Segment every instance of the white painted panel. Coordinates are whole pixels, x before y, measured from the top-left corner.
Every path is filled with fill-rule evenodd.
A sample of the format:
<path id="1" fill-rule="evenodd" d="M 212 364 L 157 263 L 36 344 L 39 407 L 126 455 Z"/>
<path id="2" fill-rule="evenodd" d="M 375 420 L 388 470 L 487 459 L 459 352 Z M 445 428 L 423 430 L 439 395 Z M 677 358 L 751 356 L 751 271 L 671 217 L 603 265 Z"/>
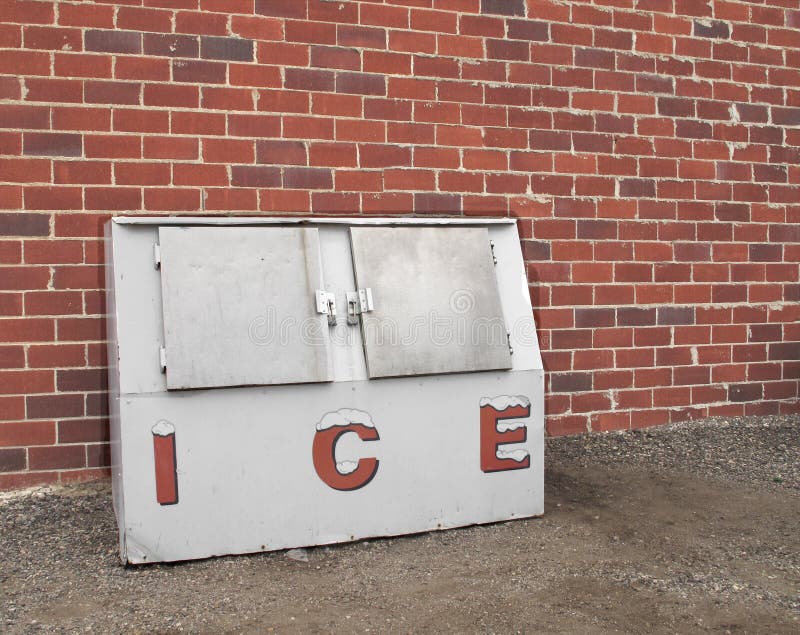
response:
<path id="1" fill-rule="evenodd" d="M 327 318 L 316 311 L 315 291 L 323 287 L 318 232 L 316 228 L 248 227 L 162 227 L 159 231 L 167 384 L 172 389 L 332 381 Z"/>
<path id="2" fill-rule="evenodd" d="M 308 385 L 260 387 L 130 396 L 123 400 L 126 489 L 125 543 L 129 562 L 170 561 L 341 542 L 376 536 L 397 535 L 543 514 L 543 372 L 521 372 L 492 372 Z M 365 442 L 352 432 L 344 433 L 335 447 L 335 459 L 343 472 L 362 459 L 378 459 L 377 469 L 366 483 L 352 490 L 333 489 L 321 479 L 311 455 L 320 422 L 334 423 L 360 418 L 372 425 L 380 438 Z M 520 402 L 530 401 L 529 411 L 507 419 L 498 416 L 497 431 L 516 425 L 523 441 L 491 447 L 494 454 L 528 455 L 527 468 L 511 462 L 509 471 L 485 470 L 481 460 L 482 414 Z M 154 438 L 166 428 L 174 433 L 177 500 L 174 504 L 158 504 L 154 461 Z"/>
<path id="3" fill-rule="evenodd" d="M 374 311 L 362 316 L 362 326 L 369 376 L 373 378 L 502 369 L 511 368 L 506 326 L 499 297 L 488 231 L 482 227 L 354 227 L 350 229 L 358 288 L 371 288 L 374 300 Z"/>
<path id="4" fill-rule="evenodd" d="M 513 351 L 512 360 L 512 370 L 543 369 L 527 276 L 520 245 L 520 239 L 517 226 L 513 225 L 494 225 L 489 227 L 489 235 L 494 245 L 494 250 L 497 261 L 495 268 L 503 311 Z"/>

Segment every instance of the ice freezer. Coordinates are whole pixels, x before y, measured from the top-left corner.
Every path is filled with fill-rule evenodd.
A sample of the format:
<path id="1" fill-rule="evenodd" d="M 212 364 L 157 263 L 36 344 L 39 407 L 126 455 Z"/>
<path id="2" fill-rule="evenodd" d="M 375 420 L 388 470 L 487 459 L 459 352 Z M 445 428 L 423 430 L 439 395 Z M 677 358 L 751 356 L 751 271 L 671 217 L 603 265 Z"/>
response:
<path id="1" fill-rule="evenodd" d="M 113 493 L 124 563 L 172 561 L 333 543 L 534 516 L 543 514 L 543 372 L 516 222 L 512 219 L 175 217 L 123 217 L 110 220 L 106 229 Z"/>

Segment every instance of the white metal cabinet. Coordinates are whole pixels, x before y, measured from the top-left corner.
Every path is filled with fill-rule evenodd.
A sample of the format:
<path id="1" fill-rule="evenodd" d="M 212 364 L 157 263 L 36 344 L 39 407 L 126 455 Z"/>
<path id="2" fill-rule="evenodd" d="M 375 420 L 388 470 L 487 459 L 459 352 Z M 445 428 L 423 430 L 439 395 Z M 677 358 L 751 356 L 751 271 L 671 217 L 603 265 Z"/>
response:
<path id="1" fill-rule="evenodd" d="M 338 542 L 374 536 L 393 535 L 542 514 L 543 510 L 543 373 L 515 222 L 475 219 L 274 219 L 246 218 L 114 218 L 107 227 L 113 476 L 122 560 L 133 563 L 177 560 Z M 392 330 L 397 339 L 379 339 L 368 325 Z"/>

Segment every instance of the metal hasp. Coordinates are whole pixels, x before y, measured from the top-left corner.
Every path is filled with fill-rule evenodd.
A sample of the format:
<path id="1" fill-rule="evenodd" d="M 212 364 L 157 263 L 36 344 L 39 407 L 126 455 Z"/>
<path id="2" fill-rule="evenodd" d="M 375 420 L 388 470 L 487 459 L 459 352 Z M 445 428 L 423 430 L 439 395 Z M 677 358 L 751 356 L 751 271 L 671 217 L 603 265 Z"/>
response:
<path id="1" fill-rule="evenodd" d="M 318 289 L 315 295 L 317 308 L 317 312 L 327 316 L 329 326 L 334 326 L 337 322 L 337 316 L 335 294 L 331 292 L 327 292 L 323 290 Z"/>
<path id="2" fill-rule="evenodd" d="M 347 305 L 347 324 L 354 325 L 359 323 L 359 315 L 373 311 L 374 307 L 372 292 L 372 288 L 368 288 L 346 293 Z"/>

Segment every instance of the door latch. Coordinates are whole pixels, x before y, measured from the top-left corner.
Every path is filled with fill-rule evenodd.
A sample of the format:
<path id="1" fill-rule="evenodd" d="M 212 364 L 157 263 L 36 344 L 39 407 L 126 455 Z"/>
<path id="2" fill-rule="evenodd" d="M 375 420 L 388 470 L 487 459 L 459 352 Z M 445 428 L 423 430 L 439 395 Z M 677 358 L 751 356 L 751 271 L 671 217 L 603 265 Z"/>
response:
<path id="1" fill-rule="evenodd" d="M 316 307 L 319 314 L 327 315 L 329 327 L 337 324 L 337 316 L 335 294 L 324 290 L 316 290 Z"/>
<path id="2" fill-rule="evenodd" d="M 358 315 L 373 311 L 374 307 L 372 291 L 370 287 L 346 293 L 347 305 L 347 323 L 351 325 L 358 323 Z"/>

